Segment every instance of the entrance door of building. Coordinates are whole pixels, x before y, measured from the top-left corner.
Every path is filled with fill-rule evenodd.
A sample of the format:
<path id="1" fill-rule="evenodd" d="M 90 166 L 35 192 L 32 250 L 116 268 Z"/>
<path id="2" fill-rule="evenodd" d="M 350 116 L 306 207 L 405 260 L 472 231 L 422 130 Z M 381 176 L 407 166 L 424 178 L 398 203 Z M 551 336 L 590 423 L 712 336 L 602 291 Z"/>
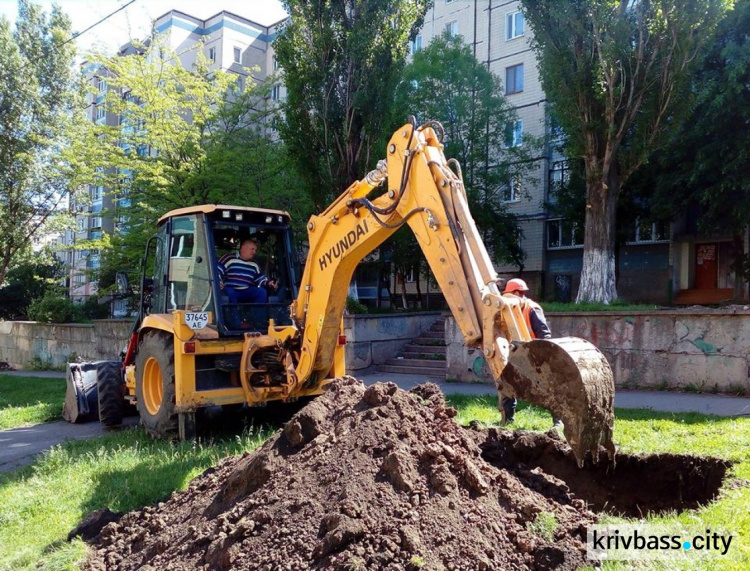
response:
<path id="1" fill-rule="evenodd" d="M 697 244 L 695 250 L 695 289 L 716 289 L 718 284 L 717 282 L 718 274 L 718 244 L 714 243 Z"/>

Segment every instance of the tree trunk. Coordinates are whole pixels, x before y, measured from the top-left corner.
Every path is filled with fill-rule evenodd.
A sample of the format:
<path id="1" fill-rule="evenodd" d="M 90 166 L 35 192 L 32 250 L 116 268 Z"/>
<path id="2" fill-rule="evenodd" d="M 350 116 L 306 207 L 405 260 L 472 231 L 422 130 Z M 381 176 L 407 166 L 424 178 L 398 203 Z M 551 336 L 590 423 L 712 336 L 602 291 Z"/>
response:
<path id="1" fill-rule="evenodd" d="M 744 300 L 745 285 L 745 281 L 747 273 L 747 268 L 743 262 L 746 258 L 744 248 L 744 236 L 740 234 L 734 234 L 733 239 L 735 249 L 734 280 L 733 299 L 738 300 Z"/>
<path id="2" fill-rule="evenodd" d="M 416 289 L 416 296 L 415 307 L 421 309 L 422 309 L 422 301 L 423 303 L 422 294 L 420 280 L 420 273 L 418 265 L 413 271 L 416 275 L 415 285 Z"/>
<path id="3" fill-rule="evenodd" d="M 401 274 L 398 279 L 400 278 L 401 292 L 403 310 L 408 308 L 407 298 L 406 283 L 405 274 Z"/>
<path id="4" fill-rule="evenodd" d="M 615 257 L 614 253 L 617 196 L 619 189 L 619 181 L 611 169 L 605 185 L 605 177 L 599 177 L 595 180 L 588 180 L 585 222 L 585 237 L 582 272 L 576 302 L 596 302 L 608 304 L 617 299 L 616 286 Z"/>

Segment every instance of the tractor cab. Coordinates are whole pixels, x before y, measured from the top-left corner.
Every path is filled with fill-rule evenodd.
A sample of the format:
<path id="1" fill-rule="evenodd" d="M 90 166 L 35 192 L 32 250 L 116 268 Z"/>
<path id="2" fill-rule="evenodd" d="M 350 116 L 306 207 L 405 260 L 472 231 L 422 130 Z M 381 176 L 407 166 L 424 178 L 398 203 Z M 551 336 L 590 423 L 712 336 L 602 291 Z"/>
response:
<path id="1" fill-rule="evenodd" d="M 174 210 L 164 215 L 158 222 L 157 233 L 149 252 L 153 252 L 153 276 L 148 313 L 170 313 L 174 310 L 193 312 L 210 313 L 208 325 L 223 335 L 233 336 L 251 332 L 267 332 L 270 318 L 278 325 L 291 325 L 289 306 L 296 297 L 299 278 L 296 252 L 293 247 L 289 214 L 281 211 L 222 205 L 205 205 Z M 254 260 L 259 274 L 278 284 L 277 288 L 266 287 L 267 301 L 260 303 L 234 302 L 221 281 L 220 260 L 235 257 L 242 243 L 250 238 L 258 245 Z"/>

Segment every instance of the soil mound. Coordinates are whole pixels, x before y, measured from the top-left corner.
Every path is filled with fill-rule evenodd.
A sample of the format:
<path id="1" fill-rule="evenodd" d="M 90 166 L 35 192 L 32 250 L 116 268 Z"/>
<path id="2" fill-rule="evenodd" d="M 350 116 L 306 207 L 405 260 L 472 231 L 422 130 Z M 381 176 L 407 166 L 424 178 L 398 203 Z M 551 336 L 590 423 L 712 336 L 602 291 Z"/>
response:
<path id="1" fill-rule="evenodd" d="M 119 521 L 107 523 L 93 540 L 97 549 L 85 567 L 89 569 L 414 569 L 575 569 L 585 564 L 585 527 L 597 519 L 560 481 L 534 473 L 515 474 L 484 461 L 475 435 L 454 422 L 455 410 L 446 406 L 442 392 L 434 385 L 423 385 L 408 393 L 389 382 L 366 387 L 351 377 L 335 380 L 329 391 L 298 412 L 280 431 L 255 452 L 223 461 L 192 481 L 187 491 L 174 493 L 167 501 L 124 515 Z"/>

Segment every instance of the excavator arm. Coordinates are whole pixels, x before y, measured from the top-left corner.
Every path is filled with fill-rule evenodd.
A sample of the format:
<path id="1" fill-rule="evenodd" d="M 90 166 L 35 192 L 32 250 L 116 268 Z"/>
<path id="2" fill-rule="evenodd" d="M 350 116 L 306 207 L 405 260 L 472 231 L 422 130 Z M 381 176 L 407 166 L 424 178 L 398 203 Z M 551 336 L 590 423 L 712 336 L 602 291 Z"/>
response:
<path id="1" fill-rule="evenodd" d="M 442 126 L 433 122 L 418 128 L 410 122 L 396 131 L 387 146 L 387 157 L 363 179 L 354 183 L 323 212 L 308 221 L 309 251 L 298 298 L 290 309 L 301 338 L 296 374 L 299 383 L 311 378 L 322 379 L 331 368 L 349 285 L 357 264 L 403 225 L 408 224 L 417 239 L 468 347 L 481 348 L 498 389 L 506 382 L 520 398 L 547 408 L 564 421 L 564 432 L 580 464 L 587 450 L 597 456 L 601 444 L 612 454 L 615 450 L 612 442 L 614 385 L 611 370 L 605 358 L 593 345 L 581 339 L 531 340 L 518 300 L 501 296 L 495 282 L 497 275 L 471 216 L 458 162 L 445 159 L 441 140 Z M 373 200 L 367 198 L 371 191 L 387 179 L 388 190 Z"/>

